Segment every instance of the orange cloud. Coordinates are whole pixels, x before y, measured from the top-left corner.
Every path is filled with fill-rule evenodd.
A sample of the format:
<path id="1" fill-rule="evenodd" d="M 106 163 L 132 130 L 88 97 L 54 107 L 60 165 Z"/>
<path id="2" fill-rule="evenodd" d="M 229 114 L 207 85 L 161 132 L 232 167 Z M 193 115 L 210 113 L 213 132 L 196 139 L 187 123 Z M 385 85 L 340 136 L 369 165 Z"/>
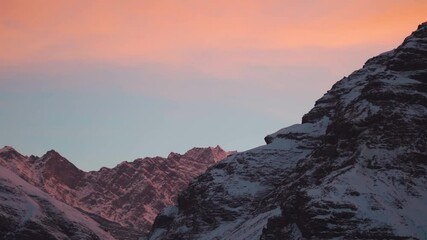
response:
<path id="1" fill-rule="evenodd" d="M 196 50 L 224 51 L 230 49 L 278 49 L 309 46 L 332 47 L 395 41 L 408 33 L 408 29 L 413 29 L 414 25 L 423 21 L 427 10 L 427 2 L 423 1 L 287 1 L 128 1 L 124 2 L 112 1 L 66 1 L 44 0 L 36 1 L 14 0 L 3 1 L 0 13 L 0 31 L 1 37 L 0 58 L 2 62 L 16 63 L 37 61 L 76 60 L 139 61 L 164 61 L 179 62 Z"/>
<path id="2" fill-rule="evenodd" d="M 61 62 L 95 63 L 100 62 L 117 65 L 131 66 L 148 65 L 165 66 L 157 72 L 166 71 L 183 75 L 180 81 L 194 74 L 229 81 L 246 81 L 252 73 L 251 68 L 294 66 L 320 67 L 340 74 L 339 65 L 331 63 L 343 57 L 339 53 L 347 54 L 362 49 L 372 49 L 365 57 L 394 47 L 419 23 L 423 22 L 427 8 L 427 2 L 414 0 L 410 1 L 391 1 L 387 0 L 369 1 L 342 1 L 338 0 L 320 1 L 284 1 L 274 0 L 264 1 L 256 0 L 235 1 L 231 0 L 205 1 L 192 0 L 186 1 L 114 1 L 110 0 L 86 1 L 81 0 L 71 1 L 40 0 L 36 1 L 14 0 L 4 0 L 0 9 L 0 65 L 7 68 L 11 66 L 43 66 L 47 68 L 61 68 Z M 284 83 L 270 82 L 271 87 Z"/>

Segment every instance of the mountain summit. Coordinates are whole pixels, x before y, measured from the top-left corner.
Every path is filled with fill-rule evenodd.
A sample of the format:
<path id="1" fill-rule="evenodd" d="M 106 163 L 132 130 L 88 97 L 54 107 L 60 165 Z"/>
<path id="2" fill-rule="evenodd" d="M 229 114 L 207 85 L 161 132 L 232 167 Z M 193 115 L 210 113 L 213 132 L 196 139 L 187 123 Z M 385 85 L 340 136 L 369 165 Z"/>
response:
<path id="1" fill-rule="evenodd" d="M 188 188 L 179 195 L 177 206 L 165 209 L 156 219 L 149 239 L 293 239 L 329 239 L 333 238 L 354 239 L 427 239 L 427 23 L 423 23 L 397 48 L 368 60 L 363 68 L 340 80 L 321 98 L 316 102 L 314 108 L 302 118 L 302 123 L 282 129 L 266 137 L 266 145 L 233 155 L 213 167 L 190 184 Z"/>
<path id="2" fill-rule="evenodd" d="M 13 240 L 12 236 L 31 236 L 37 232 L 37 236 L 41 239 L 50 239 L 51 235 L 74 237 L 71 230 L 65 230 L 57 225 L 54 230 L 49 231 L 49 225 L 54 223 L 44 224 L 46 219 L 63 219 L 59 223 L 66 225 L 72 219 L 69 215 L 74 216 L 78 215 L 82 220 L 75 223 L 80 225 L 70 225 L 70 228 L 81 229 L 82 233 L 80 239 L 93 239 L 84 236 L 92 234 L 94 239 L 98 239 L 95 235 L 103 239 L 113 238 L 122 240 L 129 239 L 134 240 L 147 233 L 156 216 L 161 209 L 175 204 L 178 193 L 194 178 L 202 173 L 208 168 L 234 152 L 227 152 L 218 146 L 205 148 L 193 148 L 184 154 L 170 153 L 167 159 L 160 157 L 137 159 L 132 162 L 123 162 L 112 168 L 102 168 L 98 171 L 85 172 L 79 169 L 53 149 L 41 157 L 32 156 L 28 157 L 22 155 L 9 146 L 0 149 L 0 169 L 5 176 L 0 175 L 0 196 L 11 200 L 6 203 L 0 202 L 0 209 L 7 209 L 15 214 L 0 217 L 0 235 L 7 234 Z M 18 224 L 33 210 L 22 207 L 26 204 L 34 208 L 42 208 L 49 206 L 48 210 L 38 211 L 39 217 L 35 216 L 25 220 L 29 225 Z M 20 205 L 13 205 L 13 198 L 19 199 Z M 26 189 L 22 192 L 20 187 L 25 180 Z M 84 226 L 86 222 L 90 222 L 89 230 Z M 86 220 L 81 216 L 90 217 L 94 220 Z M 99 228 L 107 229 L 109 233 L 102 232 Z M 32 223 L 37 223 L 34 229 L 30 229 Z M 13 224 L 2 224 L 11 220 Z M 62 211 L 66 211 L 65 215 L 58 214 Z M 36 199 L 31 195 L 36 192 Z"/>

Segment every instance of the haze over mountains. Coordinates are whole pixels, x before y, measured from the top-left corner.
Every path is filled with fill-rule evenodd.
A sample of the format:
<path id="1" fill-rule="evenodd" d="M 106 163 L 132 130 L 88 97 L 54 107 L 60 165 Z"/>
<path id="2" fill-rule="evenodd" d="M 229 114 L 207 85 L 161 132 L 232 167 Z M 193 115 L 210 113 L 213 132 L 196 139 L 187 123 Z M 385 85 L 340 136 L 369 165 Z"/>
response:
<path id="1" fill-rule="evenodd" d="M 111 169 L 103 168 L 98 171 L 86 172 L 80 170 L 53 150 L 40 157 L 22 155 L 9 146 L 0 150 L 0 235 L 5 239 L 136 239 L 147 234 L 153 222 L 147 239 L 234 239 L 400 239 L 427 239 L 427 23 L 423 23 L 398 47 L 368 60 L 363 67 L 337 82 L 302 119 L 302 123 L 287 127 L 265 137 L 267 144 L 244 152 L 234 153 L 224 151 L 220 147 L 195 148 L 182 155 L 173 152 L 166 158 L 146 158 L 122 163 Z"/>

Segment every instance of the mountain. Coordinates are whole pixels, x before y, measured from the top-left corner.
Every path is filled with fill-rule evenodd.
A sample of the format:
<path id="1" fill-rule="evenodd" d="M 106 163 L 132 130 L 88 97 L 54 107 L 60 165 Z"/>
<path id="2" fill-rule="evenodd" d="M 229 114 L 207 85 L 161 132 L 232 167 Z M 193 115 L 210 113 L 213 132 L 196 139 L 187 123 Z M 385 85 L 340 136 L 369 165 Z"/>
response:
<path id="1" fill-rule="evenodd" d="M 114 239 L 108 232 L 102 229 L 97 222 L 73 208 L 53 198 L 36 187 L 30 184 L 5 167 L 0 166 L 0 197 L 1 201 L 0 206 L 0 239 L 10 240 L 15 239 L 49 240 L 60 239 L 85 239 L 89 240 Z"/>
<path id="2" fill-rule="evenodd" d="M 116 239 L 135 239 L 147 233 L 155 217 L 162 208 L 176 204 L 177 193 L 185 188 L 192 179 L 202 173 L 209 167 L 228 156 L 231 152 L 226 152 L 218 146 L 206 148 L 193 148 L 184 154 L 172 153 L 166 158 L 160 157 L 137 159 L 132 162 L 123 162 L 111 169 L 103 167 L 99 171 L 83 172 L 54 150 L 49 151 L 41 157 L 32 156 L 28 157 L 22 155 L 9 146 L 0 150 L 0 165 L 8 169 L 29 183 L 48 194 L 52 198 L 73 207 L 98 222 L 103 228 L 108 230 Z"/>
<path id="3" fill-rule="evenodd" d="M 427 23 L 423 23 L 397 48 L 368 60 L 363 67 L 337 82 L 302 119 L 302 123 L 282 129 L 266 137 L 266 145 L 230 156 L 197 178 L 179 195 L 177 205 L 163 210 L 156 218 L 148 239 L 234 239 L 415 239 L 427 239 Z"/>

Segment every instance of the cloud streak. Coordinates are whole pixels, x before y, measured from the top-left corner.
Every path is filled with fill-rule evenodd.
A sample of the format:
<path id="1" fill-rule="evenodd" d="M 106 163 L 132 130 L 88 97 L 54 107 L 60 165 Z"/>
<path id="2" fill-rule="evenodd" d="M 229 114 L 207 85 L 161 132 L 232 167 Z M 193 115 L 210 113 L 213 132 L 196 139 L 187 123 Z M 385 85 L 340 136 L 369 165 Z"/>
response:
<path id="1" fill-rule="evenodd" d="M 356 2 L 342 1 L 297 1 L 193 1 L 127 1 L 123 3 L 115 1 L 51 1 L 45 0 L 28 2 L 16 0 L 4 2 L 0 12 L 0 29 L 2 45 L 0 55 L 3 64 L 18 64 L 45 61 L 110 61 L 119 64 L 151 62 L 167 63 L 173 66 L 184 64 L 195 54 L 202 52 L 227 52 L 235 49 L 252 50 L 288 49 L 314 46 L 328 48 L 343 47 L 364 44 L 380 43 L 389 44 L 406 33 L 408 28 L 413 28 L 414 22 L 421 22 L 427 9 L 427 3 L 420 1 L 360 1 Z M 228 59 L 226 53 L 223 58 Z"/>

